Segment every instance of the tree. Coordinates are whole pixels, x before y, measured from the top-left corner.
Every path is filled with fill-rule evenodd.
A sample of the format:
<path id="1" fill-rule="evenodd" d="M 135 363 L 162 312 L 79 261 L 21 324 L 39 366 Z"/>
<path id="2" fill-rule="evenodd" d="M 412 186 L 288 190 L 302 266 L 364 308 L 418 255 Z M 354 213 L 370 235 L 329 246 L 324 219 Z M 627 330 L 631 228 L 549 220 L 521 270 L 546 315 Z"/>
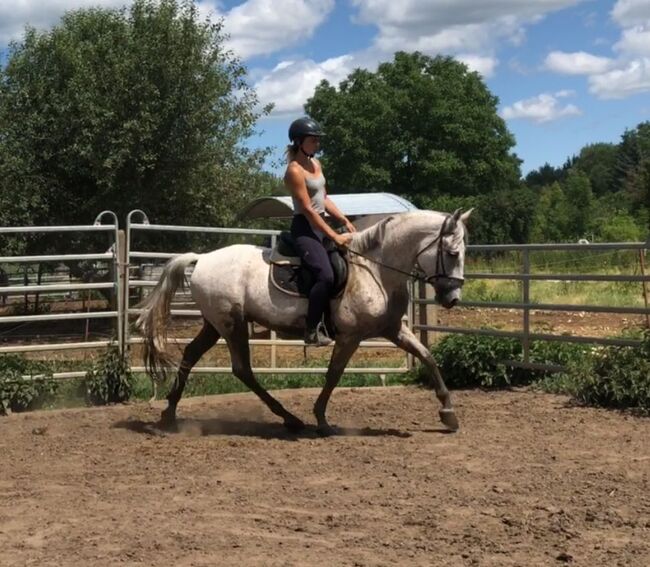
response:
<path id="1" fill-rule="evenodd" d="M 468 196 L 517 187 L 519 178 L 519 160 L 511 151 L 515 140 L 497 113 L 497 98 L 491 94 L 477 73 L 468 71 L 465 65 L 449 57 L 431 58 L 420 53 L 397 52 L 393 61 L 380 64 L 376 73 L 358 68 L 336 87 L 323 80 L 305 106 L 306 112 L 321 123 L 326 133 L 323 142 L 323 159 L 331 186 L 340 190 L 369 191 L 388 191 L 403 195 L 418 204 L 440 195 Z"/>
<path id="2" fill-rule="evenodd" d="M 113 209 L 122 219 L 128 210 L 141 207 L 157 222 L 222 224 L 232 219 L 239 206 L 254 195 L 255 179 L 265 153 L 248 151 L 241 143 L 251 134 L 258 116 L 256 95 L 246 84 L 245 70 L 225 47 L 221 24 L 200 21 L 196 5 L 190 0 L 135 0 L 128 10 L 85 9 L 67 13 L 56 27 L 42 33 L 29 28 L 22 43 L 11 45 L 7 63 L 0 76 L 0 195 L 15 203 L 12 221 L 51 224 L 89 224 L 102 209 Z"/>
<path id="3" fill-rule="evenodd" d="M 566 237 L 571 240 L 582 238 L 586 236 L 592 213 L 593 200 L 593 196 L 589 179 L 586 173 L 576 168 L 570 170 L 564 183 L 563 188 L 566 199 L 567 211 L 569 218 Z"/>
<path id="4" fill-rule="evenodd" d="M 556 168 L 547 163 L 544 164 L 544 165 L 528 173 L 525 179 L 526 186 L 536 189 L 540 189 L 556 182 L 560 182 L 564 180 L 566 176 L 566 170 L 563 168 Z"/>
<path id="5" fill-rule="evenodd" d="M 614 175 L 614 185 L 616 190 L 625 190 L 628 179 L 630 175 L 634 175 L 641 163 L 646 159 L 650 159 L 650 121 L 640 123 L 635 129 L 625 131 L 618 146 L 618 152 L 616 160 Z"/>
<path id="6" fill-rule="evenodd" d="M 524 187 L 519 189 L 497 191 L 476 196 L 458 197 L 443 195 L 432 200 L 428 200 L 423 203 L 424 208 L 446 212 L 452 212 L 458 208 L 464 209 L 475 208 L 476 212 L 470 217 L 468 226 L 471 242 L 482 244 L 528 243 L 535 212 L 537 196 L 533 190 Z"/>
<path id="7" fill-rule="evenodd" d="M 618 150 L 616 144 L 604 143 L 590 144 L 582 148 L 575 162 L 574 167 L 582 171 L 588 176 L 594 196 L 599 196 L 614 190 L 613 182 Z"/>
<path id="8" fill-rule="evenodd" d="M 570 223 L 571 223 L 567 199 L 560 183 L 555 182 L 549 186 L 542 189 L 536 209 L 531 232 L 531 242 L 561 242 L 566 240 L 567 236 L 570 232 Z"/>

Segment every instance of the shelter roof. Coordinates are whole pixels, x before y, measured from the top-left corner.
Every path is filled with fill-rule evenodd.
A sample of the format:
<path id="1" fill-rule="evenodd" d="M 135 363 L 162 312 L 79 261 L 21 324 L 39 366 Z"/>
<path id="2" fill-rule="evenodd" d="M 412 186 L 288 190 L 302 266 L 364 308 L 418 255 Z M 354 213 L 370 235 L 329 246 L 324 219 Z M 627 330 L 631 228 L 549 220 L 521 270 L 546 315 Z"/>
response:
<path id="1" fill-rule="evenodd" d="M 332 194 L 328 196 L 346 217 L 356 217 L 370 215 L 379 215 L 400 213 L 417 210 L 417 207 L 407 200 L 392 193 L 381 192 L 377 193 Z M 291 196 L 269 196 L 256 199 L 243 208 L 240 214 L 240 218 L 245 219 L 276 218 L 287 218 L 292 216 L 293 212 Z"/>

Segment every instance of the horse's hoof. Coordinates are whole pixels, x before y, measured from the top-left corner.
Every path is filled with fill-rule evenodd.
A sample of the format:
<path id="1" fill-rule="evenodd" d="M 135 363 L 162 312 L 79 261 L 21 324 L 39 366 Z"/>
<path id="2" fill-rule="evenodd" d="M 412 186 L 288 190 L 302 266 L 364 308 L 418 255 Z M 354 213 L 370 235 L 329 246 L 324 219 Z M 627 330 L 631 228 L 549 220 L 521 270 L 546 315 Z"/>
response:
<path id="1" fill-rule="evenodd" d="M 176 415 L 174 410 L 167 408 L 161 412 L 161 418 L 160 416 L 159 426 L 162 428 L 172 428 L 176 426 Z"/>
<path id="2" fill-rule="evenodd" d="M 295 433 L 302 431 L 306 427 L 303 421 L 293 415 L 291 418 L 286 418 L 284 421 L 284 425 L 290 432 Z"/>
<path id="3" fill-rule="evenodd" d="M 459 423 L 457 418 L 453 409 L 446 409 L 442 408 L 444 409 L 439 410 L 439 414 L 441 422 L 451 431 L 457 431 L 459 428 Z"/>
<path id="4" fill-rule="evenodd" d="M 336 429 L 331 426 L 327 424 L 323 425 L 321 425 L 317 427 L 316 431 L 319 436 L 322 437 L 328 437 L 332 436 L 336 434 Z"/>

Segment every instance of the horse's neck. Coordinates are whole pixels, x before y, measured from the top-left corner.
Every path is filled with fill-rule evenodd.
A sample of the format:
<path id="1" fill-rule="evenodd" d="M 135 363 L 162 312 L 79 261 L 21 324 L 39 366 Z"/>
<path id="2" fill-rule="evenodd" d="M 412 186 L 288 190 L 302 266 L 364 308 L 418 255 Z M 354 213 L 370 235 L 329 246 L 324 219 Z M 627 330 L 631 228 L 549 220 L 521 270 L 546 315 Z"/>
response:
<path id="1" fill-rule="evenodd" d="M 417 257 L 423 246 L 423 242 L 429 237 L 435 237 L 439 230 L 444 217 L 440 214 L 440 219 L 433 213 L 420 212 L 401 215 L 390 220 L 383 226 L 372 227 L 375 231 L 366 241 L 367 248 L 365 253 L 381 264 L 395 268 L 403 272 L 411 272 L 415 265 Z M 403 277 L 394 271 L 393 274 L 403 283 Z"/>

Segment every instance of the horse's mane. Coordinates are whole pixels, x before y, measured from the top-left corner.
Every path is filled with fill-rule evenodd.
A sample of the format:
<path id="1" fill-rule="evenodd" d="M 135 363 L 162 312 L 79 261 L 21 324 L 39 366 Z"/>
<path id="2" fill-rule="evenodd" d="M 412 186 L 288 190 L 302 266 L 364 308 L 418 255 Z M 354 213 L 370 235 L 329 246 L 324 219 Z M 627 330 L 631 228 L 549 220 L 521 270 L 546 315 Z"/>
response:
<path id="1" fill-rule="evenodd" d="M 377 223 L 356 234 L 353 241 L 354 249 L 360 252 L 368 252 L 372 250 L 376 247 L 381 246 L 385 239 L 385 235 L 389 225 L 393 225 L 404 222 L 414 217 L 432 217 L 437 214 L 444 217 L 444 213 L 434 212 L 436 211 L 420 210 L 422 211 L 411 212 L 388 216 Z M 465 230 L 453 232 L 451 246 L 454 247 L 459 246 L 463 241 Z M 428 225 L 428 231 L 431 231 L 433 225 Z"/>
<path id="2" fill-rule="evenodd" d="M 396 218 L 394 216 L 390 216 L 381 220 L 377 223 L 358 233 L 353 240 L 354 248 L 360 251 L 367 252 L 378 246 L 383 242 L 386 229 L 386 226 Z"/>

